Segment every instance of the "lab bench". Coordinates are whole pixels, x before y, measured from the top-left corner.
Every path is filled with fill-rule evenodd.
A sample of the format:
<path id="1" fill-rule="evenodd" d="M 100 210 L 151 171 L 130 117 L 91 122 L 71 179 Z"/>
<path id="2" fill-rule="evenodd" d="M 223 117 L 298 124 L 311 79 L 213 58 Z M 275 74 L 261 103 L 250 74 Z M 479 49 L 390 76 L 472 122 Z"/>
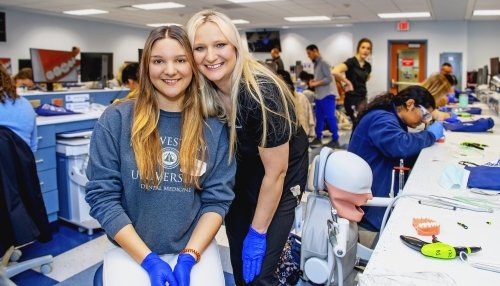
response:
<path id="1" fill-rule="evenodd" d="M 95 110 L 88 113 L 58 116 L 37 116 L 37 125 L 38 148 L 35 154 L 35 159 L 43 197 L 48 217 L 50 222 L 58 220 L 59 202 L 59 196 L 57 182 L 56 136 L 60 133 L 92 129 L 103 111 L 101 110 Z M 59 92 L 41 92 L 20 94 L 30 100 L 35 99 L 39 99 L 41 104 L 50 103 L 53 98 L 63 98 L 68 94 L 89 94 L 91 101 L 99 104 L 108 105 L 112 99 L 125 97 L 128 93 L 128 89 L 124 90 L 86 90 Z"/>
<path id="2" fill-rule="evenodd" d="M 405 281 L 411 281 L 416 285 L 447 280 L 450 284 L 444 282 L 440 285 L 493 285 L 500 277 L 500 273 L 475 268 L 459 259 L 446 260 L 427 257 L 401 243 L 400 235 L 418 236 L 412 224 L 413 218 L 431 218 L 440 224 L 439 240 L 451 245 L 482 246 L 482 251 L 470 255 L 471 260 L 497 263 L 500 250 L 498 239 L 500 235 L 500 228 L 487 222 L 500 221 L 500 210 L 495 208 L 492 212 L 453 208 L 444 208 L 422 205 L 417 199 L 403 198 L 396 205 L 363 273 L 365 281 L 382 284 L 382 281 L 393 281 L 394 285 L 401 284 Z M 460 197 L 472 200 L 480 200 L 484 203 L 499 204 L 500 200 L 495 196 L 480 195 L 469 190 L 447 189 L 439 185 L 442 175 L 448 167 L 458 165 L 460 161 L 470 161 L 481 165 L 499 159 L 500 141 L 500 119 L 494 110 L 489 110 L 487 104 L 482 103 L 473 105 L 482 109 L 482 115 L 474 115 L 473 119 L 484 117 L 492 117 L 496 126 L 489 132 L 480 132 L 474 133 L 445 131 L 445 142 L 436 144 L 421 151 L 403 190 L 402 195 L 424 196 L 433 195 L 449 198 Z M 464 142 L 479 142 L 489 146 L 483 150 L 475 149 L 463 149 L 460 145 Z M 429 243 L 432 237 L 418 237 Z"/>
<path id="3" fill-rule="evenodd" d="M 67 103 L 67 97 L 77 97 L 88 96 L 90 103 L 96 103 L 104 105 L 109 105 L 111 101 L 117 98 L 123 98 L 131 91 L 127 88 L 120 88 L 118 89 L 103 89 L 99 90 L 79 89 L 72 89 L 61 91 L 48 92 L 36 91 L 32 91 L 20 93 L 20 95 L 31 101 L 34 100 L 40 100 L 40 104 L 51 104 L 53 99 L 61 99 L 63 104 Z"/>

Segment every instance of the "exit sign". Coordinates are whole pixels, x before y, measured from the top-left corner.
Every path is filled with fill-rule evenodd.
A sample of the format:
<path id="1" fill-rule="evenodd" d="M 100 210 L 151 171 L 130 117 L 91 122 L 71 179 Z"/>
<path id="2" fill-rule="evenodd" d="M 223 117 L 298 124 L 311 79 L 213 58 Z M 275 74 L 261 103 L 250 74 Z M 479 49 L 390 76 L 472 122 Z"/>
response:
<path id="1" fill-rule="evenodd" d="M 410 27 L 410 25 L 408 21 L 399 21 L 397 24 L 397 30 L 400 31 L 409 31 Z"/>

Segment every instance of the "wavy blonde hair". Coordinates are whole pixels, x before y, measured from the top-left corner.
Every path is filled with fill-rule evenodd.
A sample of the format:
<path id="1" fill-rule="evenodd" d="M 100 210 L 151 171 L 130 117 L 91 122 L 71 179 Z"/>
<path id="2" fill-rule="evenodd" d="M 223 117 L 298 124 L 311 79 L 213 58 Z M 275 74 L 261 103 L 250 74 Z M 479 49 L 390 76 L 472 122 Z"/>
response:
<path id="1" fill-rule="evenodd" d="M 421 86 L 427 89 L 435 99 L 436 103 L 441 102 L 446 95 L 448 94 L 452 87 L 451 83 L 450 82 L 445 75 L 439 73 L 429 76 L 421 85 Z"/>
<path id="2" fill-rule="evenodd" d="M 262 130 L 263 130 L 259 146 L 266 147 L 266 135 L 268 131 L 267 120 L 269 112 L 281 116 L 286 119 L 289 132 L 289 139 L 291 138 L 294 128 L 298 123 L 297 118 L 293 118 L 289 110 L 295 110 L 295 107 L 292 94 L 284 82 L 272 71 L 253 58 L 245 47 L 243 43 L 236 27 L 227 16 L 219 12 L 212 10 L 203 10 L 193 15 L 188 22 L 186 26 L 189 39 L 193 46 L 196 30 L 205 23 L 210 22 L 216 24 L 232 46 L 235 48 L 237 54 L 235 67 L 231 76 L 231 114 L 225 114 L 220 98 L 217 92 L 217 88 L 214 83 L 209 80 L 203 75 L 201 77 L 201 90 L 205 100 L 207 100 L 206 108 L 206 112 L 211 115 L 215 115 L 226 117 L 230 126 L 230 157 L 234 154 L 236 146 L 236 128 L 237 106 L 240 87 L 240 84 L 244 84 L 244 86 L 253 99 L 261 106 L 263 123 Z M 261 89 L 261 85 L 268 83 L 274 84 L 278 90 L 283 112 L 277 112 L 270 109 L 266 106 L 264 99 L 265 95 Z"/>
<path id="3" fill-rule="evenodd" d="M 205 143 L 203 128 L 206 117 L 202 112 L 203 101 L 199 95 L 198 87 L 200 78 L 195 65 L 192 50 L 186 34 L 182 28 L 175 26 L 164 26 L 152 30 L 145 44 L 140 65 L 139 75 L 140 83 L 135 98 L 134 112 L 131 135 L 131 142 L 134 152 L 142 183 L 159 185 L 159 178 L 163 177 L 164 171 L 162 160 L 162 150 L 159 133 L 157 126 L 159 121 L 160 111 L 155 88 L 149 76 L 149 68 L 152 46 L 159 40 L 168 38 L 176 40 L 185 49 L 187 60 L 193 70 L 193 78 L 185 93 L 182 104 L 181 131 L 181 141 L 179 153 L 180 166 L 183 177 L 184 185 L 193 185 L 199 189 L 199 180 L 200 170 L 197 166 L 197 160 L 205 161 Z"/>

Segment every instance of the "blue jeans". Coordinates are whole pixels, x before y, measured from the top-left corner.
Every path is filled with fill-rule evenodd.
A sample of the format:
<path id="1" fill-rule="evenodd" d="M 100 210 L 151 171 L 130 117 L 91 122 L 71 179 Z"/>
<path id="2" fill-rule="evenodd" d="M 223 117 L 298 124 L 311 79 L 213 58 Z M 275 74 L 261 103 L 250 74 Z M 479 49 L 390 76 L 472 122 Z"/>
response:
<path id="1" fill-rule="evenodd" d="M 337 142 L 339 138 L 337 121 L 335 115 L 336 106 L 335 95 L 329 95 L 324 98 L 320 100 L 315 99 L 315 106 L 316 126 L 315 130 L 317 139 L 322 139 L 322 132 L 324 128 L 324 122 L 326 118 L 330 131 L 333 135 L 333 140 Z"/>

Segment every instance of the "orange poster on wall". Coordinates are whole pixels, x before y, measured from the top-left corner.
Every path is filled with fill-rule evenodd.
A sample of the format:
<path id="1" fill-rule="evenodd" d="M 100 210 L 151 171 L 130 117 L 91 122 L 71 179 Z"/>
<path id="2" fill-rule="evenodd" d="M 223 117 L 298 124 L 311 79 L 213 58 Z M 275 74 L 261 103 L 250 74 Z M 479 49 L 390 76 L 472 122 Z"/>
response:
<path id="1" fill-rule="evenodd" d="M 36 82 L 66 82 L 77 81 L 77 63 L 75 58 L 76 54 L 71 51 L 62 51 L 38 49 L 30 49 L 34 78 Z"/>
<path id="2" fill-rule="evenodd" d="M 4 66 L 7 70 L 9 73 L 10 74 L 12 75 L 12 70 L 11 59 L 9 58 L 0 58 L 0 64 Z"/>

